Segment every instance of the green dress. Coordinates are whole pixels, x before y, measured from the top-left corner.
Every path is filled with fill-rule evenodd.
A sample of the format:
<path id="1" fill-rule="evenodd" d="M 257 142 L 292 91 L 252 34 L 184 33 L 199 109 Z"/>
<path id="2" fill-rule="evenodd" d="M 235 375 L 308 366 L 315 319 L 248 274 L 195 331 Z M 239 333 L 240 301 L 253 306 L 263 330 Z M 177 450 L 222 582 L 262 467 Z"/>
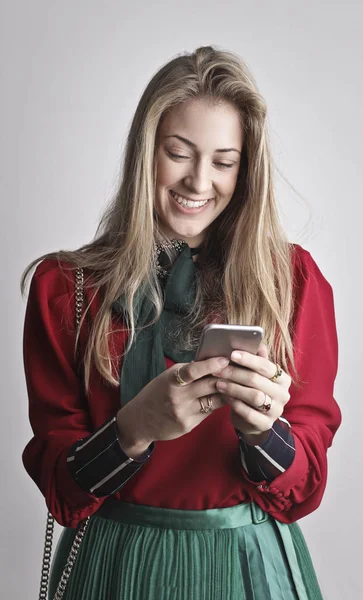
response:
<path id="1" fill-rule="evenodd" d="M 122 503 L 111 496 L 91 519 L 65 592 L 64 600 L 323 600 L 305 541 L 297 524 L 287 525 L 278 522 L 254 504 L 242 504 L 228 508 L 204 510 L 189 510 L 167 509 Z M 76 529 L 65 528 L 60 537 L 52 566 L 48 599 L 53 599 Z"/>

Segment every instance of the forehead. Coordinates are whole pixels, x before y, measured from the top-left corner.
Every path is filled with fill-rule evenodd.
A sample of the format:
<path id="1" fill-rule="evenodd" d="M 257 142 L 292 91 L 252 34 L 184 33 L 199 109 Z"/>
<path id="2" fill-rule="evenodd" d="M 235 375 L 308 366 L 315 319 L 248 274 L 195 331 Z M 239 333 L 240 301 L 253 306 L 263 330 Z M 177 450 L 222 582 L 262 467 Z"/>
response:
<path id="1" fill-rule="evenodd" d="M 232 105 L 225 102 L 217 104 L 213 104 L 202 99 L 198 100 L 192 100 L 176 106 L 171 109 L 164 115 L 159 128 L 160 141 L 171 135 L 179 135 L 193 142 L 200 150 L 213 151 L 218 148 L 224 148 L 233 147 L 238 149 L 242 149 L 243 137 L 243 130 L 241 116 L 237 109 Z M 182 143 L 171 137 L 171 141 Z"/>

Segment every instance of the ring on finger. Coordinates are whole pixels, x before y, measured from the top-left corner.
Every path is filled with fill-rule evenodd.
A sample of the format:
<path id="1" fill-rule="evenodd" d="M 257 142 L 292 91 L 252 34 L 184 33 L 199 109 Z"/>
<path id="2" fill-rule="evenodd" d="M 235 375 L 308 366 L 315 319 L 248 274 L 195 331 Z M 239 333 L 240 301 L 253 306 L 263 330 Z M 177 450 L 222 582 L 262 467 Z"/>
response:
<path id="1" fill-rule="evenodd" d="M 257 411 L 258 410 L 265 413 L 270 411 L 272 404 L 272 398 L 266 394 L 265 395 L 265 400 L 263 404 L 261 406 L 257 407 Z"/>
<path id="2" fill-rule="evenodd" d="M 279 379 L 278 378 L 282 376 L 283 372 L 283 371 L 279 364 L 277 363 L 275 364 L 276 370 L 276 371 L 274 375 L 270 378 L 271 381 L 275 382 Z"/>
<path id="3" fill-rule="evenodd" d="M 203 402 L 203 398 L 199 398 L 200 407 L 200 412 L 203 414 L 207 414 L 210 410 L 213 411 L 213 402 L 211 397 L 210 396 L 206 398 L 207 402 L 207 406 L 205 406 Z"/>
<path id="4" fill-rule="evenodd" d="M 182 379 L 181 374 L 180 376 L 180 371 L 181 367 L 179 366 L 176 371 L 175 374 L 176 381 L 178 385 L 183 386 L 188 385 L 188 383 Z"/>
<path id="5" fill-rule="evenodd" d="M 203 414 L 207 414 L 209 412 L 209 408 L 204 405 L 203 400 L 202 398 L 199 398 L 200 407 L 200 412 Z"/>

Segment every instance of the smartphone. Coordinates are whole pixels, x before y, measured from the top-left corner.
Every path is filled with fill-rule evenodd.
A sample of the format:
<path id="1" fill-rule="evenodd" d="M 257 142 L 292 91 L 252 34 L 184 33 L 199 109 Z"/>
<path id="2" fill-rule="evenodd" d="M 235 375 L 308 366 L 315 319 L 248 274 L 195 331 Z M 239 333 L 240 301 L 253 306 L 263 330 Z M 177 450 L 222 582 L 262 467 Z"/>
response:
<path id="1" fill-rule="evenodd" d="M 264 332 L 262 327 L 256 326 L 249 326 L 222 324 L 209 324 L 204 327 L 201 337 L 195 360 L 204 360 L 210 358 L 222 356 L 229 358 L 233 350 L 247 351 L 251 353 L 256 354 L 262 341 Z"/>

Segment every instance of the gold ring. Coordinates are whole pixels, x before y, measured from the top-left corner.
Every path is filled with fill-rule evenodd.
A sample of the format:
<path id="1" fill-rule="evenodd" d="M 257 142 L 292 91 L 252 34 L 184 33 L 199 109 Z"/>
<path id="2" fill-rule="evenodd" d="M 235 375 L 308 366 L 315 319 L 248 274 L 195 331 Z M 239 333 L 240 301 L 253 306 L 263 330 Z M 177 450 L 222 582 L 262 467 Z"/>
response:
<path id="1" fill-rule="evenodd" d="M 176 380 L 178 384 L 178 385 L 183 386 L 188 385 L 188 383 L 184 381 L 180 375 L 180 371 L 181 367 L 178 367 L 175 373 Z"/>
<path id="2" fill-rule="evenodd" d="M 276 366 L 276 372 L 273 377 L 270 378 L 271 381 L 276 382 L 279 377 L 283 374 L 283 370 L 281 369 L 280 365 L 276 363 L 275 368 Z"/>
<path id="3" fill-rule="evenodd" d="M 265 400 L 263 404 L 256 409 L 262 412 L 269 412 L 271 408 L 272 404 L 272 400 L 271 397 L 266 394 L 265 395 Z"/>
<path id="4" fill-rule="evenodd" d="M 207 399 L 207 406 L 208 410 L 214 411 L 212 410 L 214 410 L 213 401 L 211 396 L 208 396 Z"/>

